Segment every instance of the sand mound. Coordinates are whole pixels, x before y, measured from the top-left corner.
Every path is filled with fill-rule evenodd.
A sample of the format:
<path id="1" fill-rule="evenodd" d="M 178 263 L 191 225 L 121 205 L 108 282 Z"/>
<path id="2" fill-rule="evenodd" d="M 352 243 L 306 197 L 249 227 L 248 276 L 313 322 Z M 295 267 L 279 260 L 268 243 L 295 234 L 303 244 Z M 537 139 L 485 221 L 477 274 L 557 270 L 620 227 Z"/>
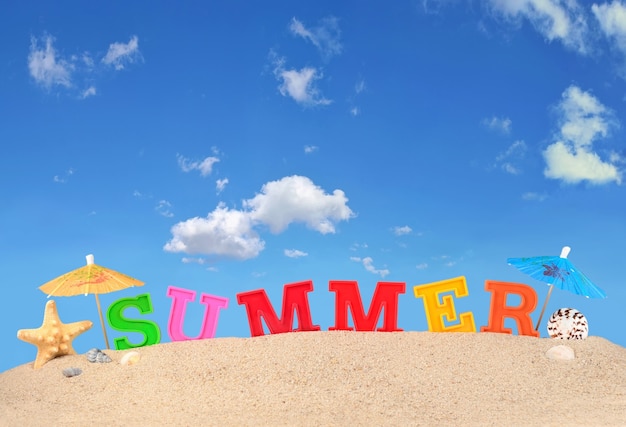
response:
<path id="1" fill-rule="evenodd" d="M 134 365 L 123 365 L 119 362 L 128 351 L 104 350 L 112 359 L 112 363 L 90 363 L 84 355 L 66 356 L 52 360 L 38 370 L 32 370 L 32 362 L 0 374 L 0 425 L 68 425 L 81 426 L 92 424 L 135 426 L 158 425 L 559 425 L 626 425 L 626 349 L 597 336 L 575 342 L 498 334 L 405 332 L 391 333 L 333 331 L 292 333 L 252 338 L 227 338 L 169 343 L 136 349 L 142 358 Z M 551 360 L 545 353 L 555 345 L 566 345 L 574 350 L 575 360 Z M 62 374 L 65 368 L 81 368 L 82 374 L 68 378 Z"/>

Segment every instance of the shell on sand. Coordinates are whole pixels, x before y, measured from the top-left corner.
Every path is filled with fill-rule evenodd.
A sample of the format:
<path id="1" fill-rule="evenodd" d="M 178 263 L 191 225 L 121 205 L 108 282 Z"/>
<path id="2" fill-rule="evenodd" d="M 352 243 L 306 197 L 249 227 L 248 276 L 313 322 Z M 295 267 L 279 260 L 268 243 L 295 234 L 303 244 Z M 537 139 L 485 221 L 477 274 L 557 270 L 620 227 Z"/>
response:
<path id="1" fill-rule="evenodd" d="M 134 365 L 140 361 L 141 357 L 140 353 L 135 351 L 132 351 L 127 353 L 121 358 L 120 363 L 120 364 L 130 366 L 130 365 Z"/>
<path id="2" fill-rule="evenodd" d="M 554 312 L 548 321 L 547 328 L 548 333 L 551 338 L 566 339 L 586 339 L 588 335 L 588 322 L 585 316 L 578 310 L 571 308 L 561 308 Z"/>
<path id="3" fill-rule="evenodd" d="M 112 359 L 98 348 L 93 348 L 87 352 L 86 355 L 87 359 L 92 363 L 108 363 L 112 361 Z"/>
<path id="4" fill-rule="evenodd" d="M 574 350 L 570 347 L 563 345 L 559 345 L 550 348 L 546 353 L 546 355 L 549 359 L 556 360 L 575 360 L 575 355 Z"/>
<path id="5" fill-rule="evenodd" d="M 82 372 L 82 370 L 80 368 L 76 367 L 71 367 L 63 370 L 62 372 L 65 377 L 72 377 L 80 375 Z"/>

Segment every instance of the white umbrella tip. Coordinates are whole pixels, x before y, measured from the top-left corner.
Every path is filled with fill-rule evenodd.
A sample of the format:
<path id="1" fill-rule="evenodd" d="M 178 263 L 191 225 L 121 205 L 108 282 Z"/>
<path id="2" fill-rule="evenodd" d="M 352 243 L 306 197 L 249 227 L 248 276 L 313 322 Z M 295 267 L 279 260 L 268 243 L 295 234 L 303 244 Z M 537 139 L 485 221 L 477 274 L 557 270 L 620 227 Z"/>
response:
<path id="1" fill-rule="evenodd" d="M 560 256 L 560 258 L 567 258 L 571 250 L 572 249 L 568 246 L 564 246 L 562 249 Z"/>
<path id="2" fill-rule="evenodd" d="M 94 264 L 94 255 L 92 254 L 90 254 L 86 256 L 86 260 L 88 265 Z"/>

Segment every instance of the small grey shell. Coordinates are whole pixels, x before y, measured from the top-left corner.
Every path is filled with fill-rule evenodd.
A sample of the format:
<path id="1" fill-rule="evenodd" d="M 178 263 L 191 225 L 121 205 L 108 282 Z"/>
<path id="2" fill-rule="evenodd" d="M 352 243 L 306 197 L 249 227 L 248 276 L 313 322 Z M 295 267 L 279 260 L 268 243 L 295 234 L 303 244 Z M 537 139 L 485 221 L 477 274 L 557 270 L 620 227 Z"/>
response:
<path id="1" fill-rule="evenodd" d="M 86 355 L 87 359 L 92 363 L 108 363 L 112 361 L 112 359 L 98 348 L 93 348 L 87 352 Z"/>
<path id="2" fill-rule="evenodd" d="M 69 367 L 71 368 L 67 368 L 62 371 L 64 376 L 70 378 L 68 377 L 72 377 L 80 375 L 82 372 L 82 370 L 80 368 L 76 367 Z"/>

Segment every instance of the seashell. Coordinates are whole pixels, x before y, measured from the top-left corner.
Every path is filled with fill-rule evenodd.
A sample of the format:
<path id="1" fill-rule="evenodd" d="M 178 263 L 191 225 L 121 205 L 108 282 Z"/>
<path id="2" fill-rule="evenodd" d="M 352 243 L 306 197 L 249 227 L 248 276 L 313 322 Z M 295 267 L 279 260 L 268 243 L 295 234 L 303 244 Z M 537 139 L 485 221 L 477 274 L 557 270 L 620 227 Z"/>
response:
<path id="1" fill-rule="evenodd" d="M 568 339 L 585 339 L 588 335 L 588 322 L 584 315 L 576 309 L 570 308 L 561 308 L 553 313 L 548 322 L 547 329 L 548 333 L 551 338 Z"/>
<path id="2" fill-rule="evenodd" d="M 128 366 L 134 365 L 134 364 L 138 363 L 141 358 L 140 352 L 132 351 L 127 353 L 121 358 L 120 363 L 120 364 Z"/>
<path id="3" fill-rule="evenodd" d="M 82 370 L 80 368 L 76 367 L 69 367 L 71 368 L 67 368 L 62 371 L 64 376 L 70 378 L 68 377 L 72 377 L 80 375 L 82 372 Z"/>
<path id="4" fill-rule="evenodd" d="M 112 359 L 98 348 L 93 348 L 87 352 L 86 355 L 87 359 L 92 363 L 108 363 L 112 361 Z"/>
<path id="5" fill-rule="evenodd" d="M 551 348 L 546 352 L 546 356 L 550 359 L 555 360 L 575 360 L 575 354 L 572 348 L 564 345 L 559 345 Z"/>

